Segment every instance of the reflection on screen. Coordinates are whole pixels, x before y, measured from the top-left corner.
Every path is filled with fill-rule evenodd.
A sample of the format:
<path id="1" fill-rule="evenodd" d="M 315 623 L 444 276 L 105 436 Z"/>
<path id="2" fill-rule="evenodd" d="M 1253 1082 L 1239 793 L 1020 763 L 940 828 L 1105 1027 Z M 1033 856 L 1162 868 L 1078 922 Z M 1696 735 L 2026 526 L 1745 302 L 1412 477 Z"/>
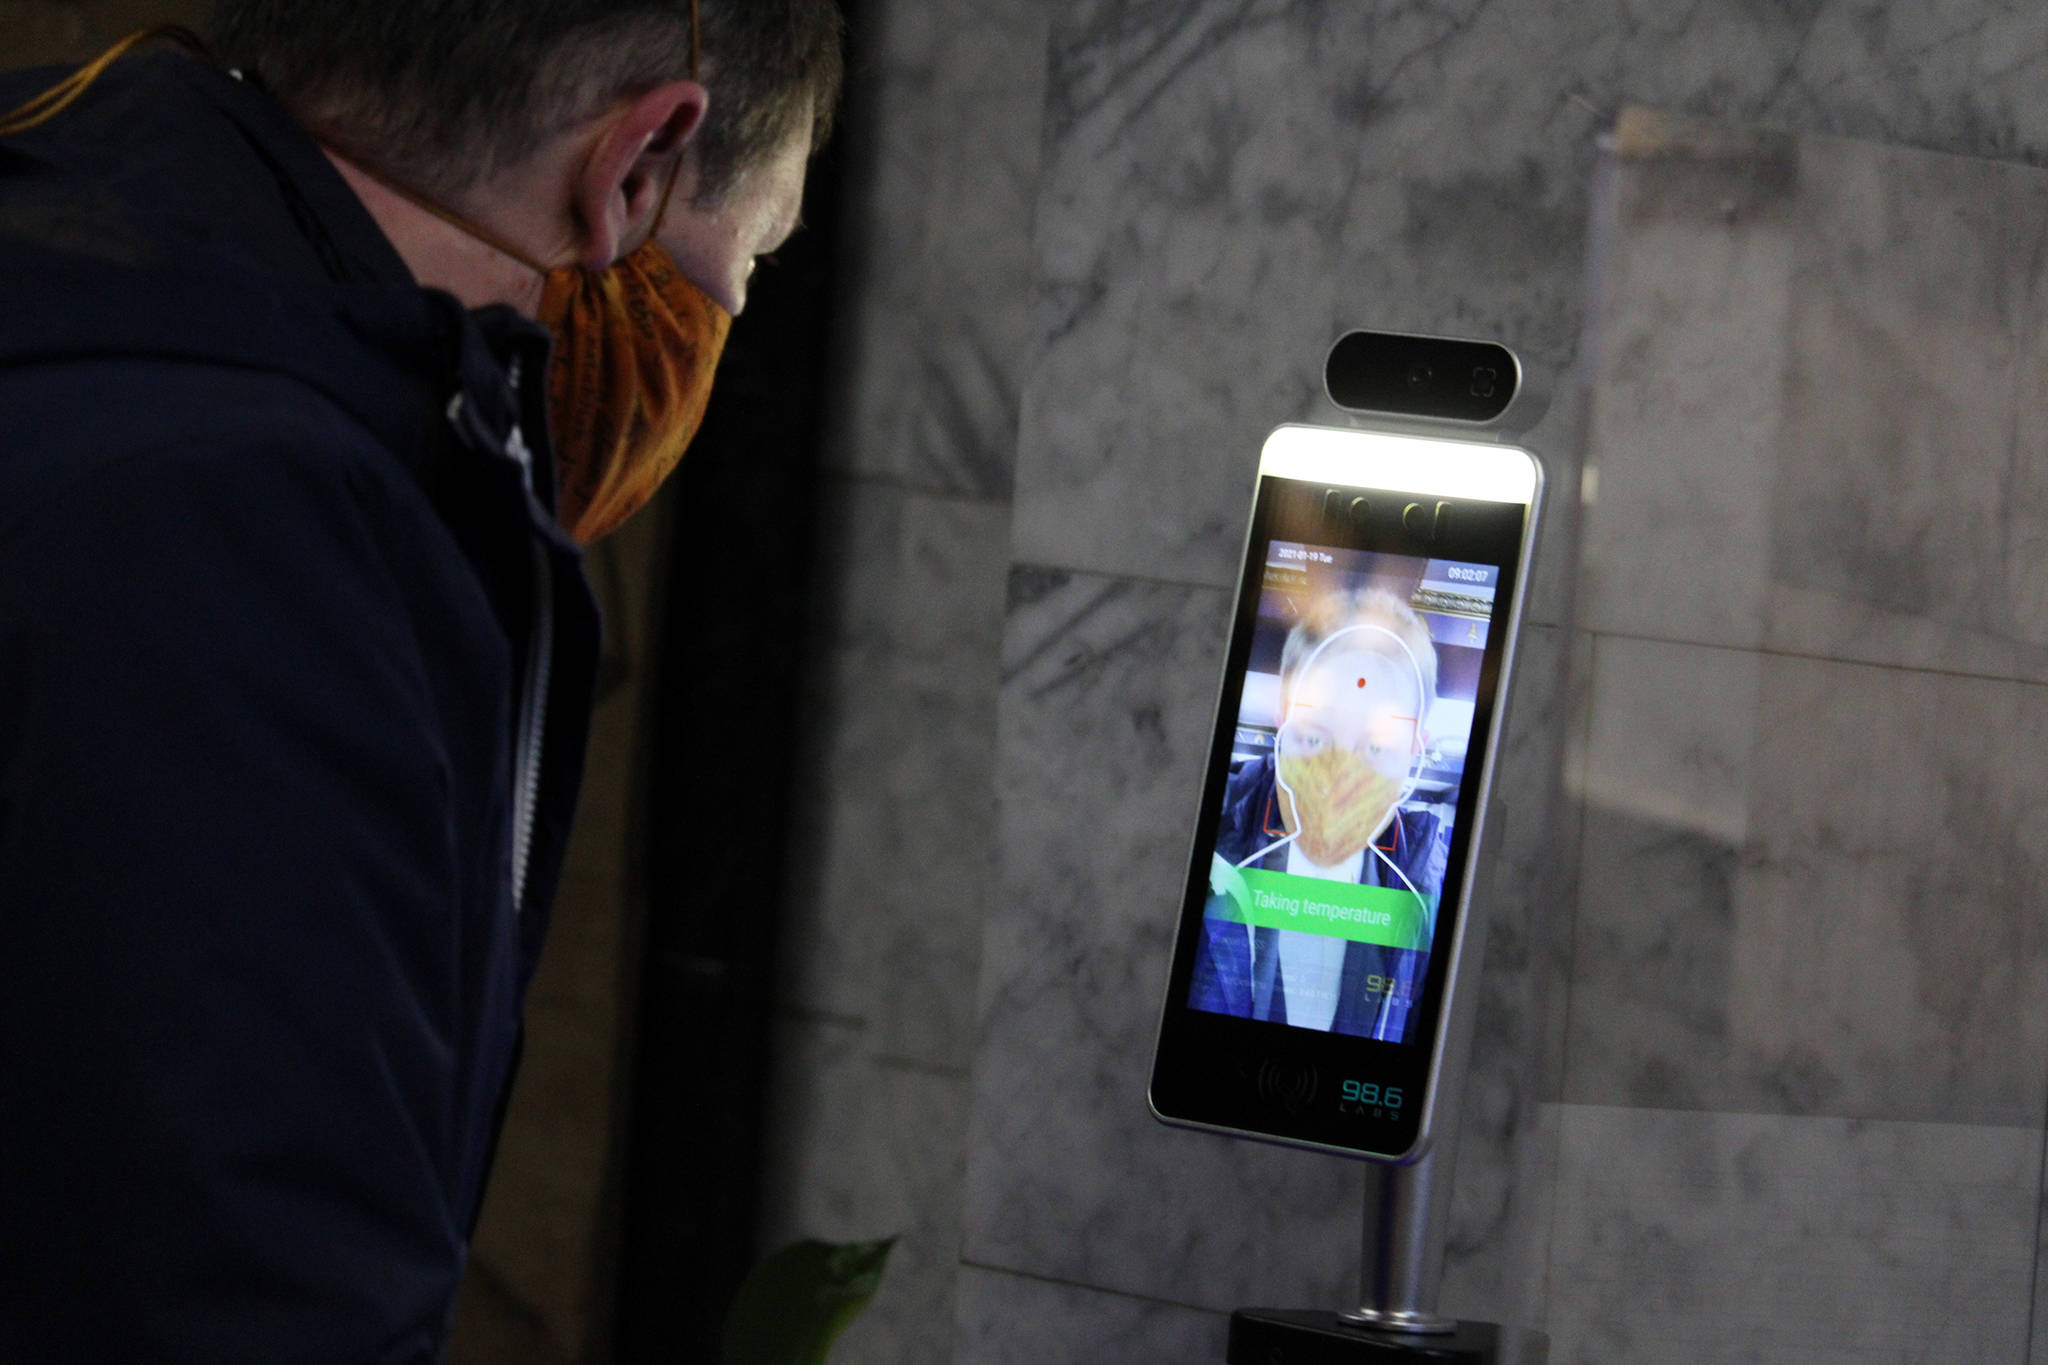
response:
<path id="1" fill-rule="evenodd" d="M 1426 979 L 1499 569 L 1483 565 L 1276 541 L 1268 552 L 1211 869 L 1210 891 L 1188 1004 L 1197 1009 L 1397 1042 L 1409 1038 L 1409 1012 Z"/>

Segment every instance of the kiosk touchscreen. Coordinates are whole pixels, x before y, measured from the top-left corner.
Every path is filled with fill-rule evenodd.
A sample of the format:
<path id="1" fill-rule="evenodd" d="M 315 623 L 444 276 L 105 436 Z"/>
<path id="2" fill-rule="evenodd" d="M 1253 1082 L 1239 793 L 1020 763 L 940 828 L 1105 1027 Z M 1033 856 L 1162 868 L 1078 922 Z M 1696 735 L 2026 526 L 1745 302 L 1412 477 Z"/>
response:
<path id="1" fill-rule="evenodd" d="M 1456 987 L 1474 864 L 1542 480 L 1537 460 L 1514 445 L 1392 432 L 1286 425 L 1271 433 L 1264 448 L 1149 1094 L 1155 1114 L 1168 1122 L 1398 1162 L 1425 1152 Z"/>

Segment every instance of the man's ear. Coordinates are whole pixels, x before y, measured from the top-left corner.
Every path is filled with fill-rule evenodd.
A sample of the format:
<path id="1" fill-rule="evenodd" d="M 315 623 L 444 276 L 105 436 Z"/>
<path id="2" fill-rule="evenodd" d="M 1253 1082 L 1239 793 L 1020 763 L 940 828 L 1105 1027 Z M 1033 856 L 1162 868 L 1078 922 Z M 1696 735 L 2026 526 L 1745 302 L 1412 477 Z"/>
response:
<path id="1" fill-rule="evenodd" d="M 582 162 L 574 188 L 574 207 L 584 232 L 582 266 L 599 272 L 620 259 L 622 244 L 643 241 L 654 229 L 675 169 L 686 145 L 701 127 L 708 105 L 708 93 L 700 83 L 686 80 L 666 83 L 624 100 L 600 120 L 601 129 Z"/>

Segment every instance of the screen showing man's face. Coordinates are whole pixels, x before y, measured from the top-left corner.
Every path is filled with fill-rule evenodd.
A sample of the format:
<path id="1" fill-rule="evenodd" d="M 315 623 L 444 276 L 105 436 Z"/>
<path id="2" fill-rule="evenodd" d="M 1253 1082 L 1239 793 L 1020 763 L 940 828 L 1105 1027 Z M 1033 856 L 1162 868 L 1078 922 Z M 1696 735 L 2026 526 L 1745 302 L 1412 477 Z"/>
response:
<path id="1" fill-rule="evenodd" d="M 1490 567 L 1297 543 L 1274 543 L 1265 567 L 1205 908 L 1206 970 L 1198 973 L 1188 1001 L 1195 1008 L 1401 1042 L 1408 1035 L 1407 1008 L 1421 990 L 1435 935 L 1497 576 Z"/>

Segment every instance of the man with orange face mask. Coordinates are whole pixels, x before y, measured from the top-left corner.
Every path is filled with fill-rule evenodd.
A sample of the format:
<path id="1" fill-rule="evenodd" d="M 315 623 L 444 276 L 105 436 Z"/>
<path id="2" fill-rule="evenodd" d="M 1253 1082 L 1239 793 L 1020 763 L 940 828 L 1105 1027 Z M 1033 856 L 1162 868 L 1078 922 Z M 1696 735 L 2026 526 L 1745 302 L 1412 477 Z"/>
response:
<path id="1" fill-rule="evenodd" d="M 1383 589 L 1332 594 L 1313 604 L 1287 636 L 1280 662 L 1280 716 L 1272 754 L 1243 763 L 1230 777 L 1217 838 L 1216 859 L 1233 869 L 1253 868 L 1317 880 L 1398 889 L 1425 903 L 1440 890 L 1448 851 L 1448 811 L 1412 800 L 1426 748 L 1429 711 L 1436 698 L 1437 654 L 1429 632 L 1412 609 Z M 1411 990 L 1419 984 L 1427 953 L 1311 932 L 1219 922 L 1208 923 L 1191 1003 L 1194 1007 L 1313 1029 L 1400 1040 Z"/>
<path id="2" fill-rule="evenodd" d="M 641 505 L 689 442 L 754 261 L 794 230 L 809 155 L 828 126 L 840 79 L 839 16 L 829 0 L 220 0 L 201 53 L 116 54 L 81 71 L 0 75 L 0 1040 L 0 1357 L 8 1361 L 425 1362 L 438 1359 L 516 1055 L 522 999 L 545 929 L 580 777 L 599 630 L 579 551 Z"/>

